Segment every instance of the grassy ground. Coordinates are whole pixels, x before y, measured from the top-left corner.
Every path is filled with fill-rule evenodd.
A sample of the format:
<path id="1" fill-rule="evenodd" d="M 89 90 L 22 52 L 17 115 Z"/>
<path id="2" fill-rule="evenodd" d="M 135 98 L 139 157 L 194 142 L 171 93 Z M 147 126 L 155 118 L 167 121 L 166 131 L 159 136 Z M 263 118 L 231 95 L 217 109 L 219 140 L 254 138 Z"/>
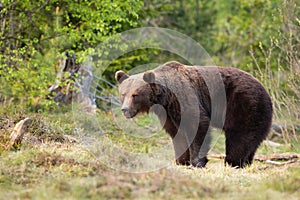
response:
<path id="1" fill-rule="evenodd" d="M 0 199 L 7 199 L 200 199 L 296 199 L 300 198 L 300 171 L 299 162 L 286 165 L 278 166 L 256 161 L 253 165 L 244 169 L 234 169 L 224 166 L 222 159 L 211 158 L 205 169 L 197 169 L 188 167 L 176 166 L 172 159 L 161 160 L 165 167 L 157 169 L 150 168 L 159 166 L 146 159 L 141 161 L 140 169 L 155 169 L 150 172 L 133 173 L 136 166 L 132 165 L 132 173 L 125 172 L 120 167 L 130 164 L 130 159 L 109 146 L 106 142 L 111 142 L 123 150 L 132 154 L 139 153 L 143 155 L 155 153 L 170 143 L 170 139 L 157 125 L 156 119 L 143 117 L 137 119 L 133 128 L 129 125 L 125 125 L 117 112 L 109 113 L 100 112 L 95 115 L 88 115 L 81 113 L 32 114 L 5 112 L 0 116 L 1 123 L 0 164 Z M 16 122 L 25 117 L 30 117 L 32 121 L 24 140 L 19 150 L 4 150 L 8 134 Z M 291 144 L 282 142 L 280 147 L 263 145 L 258 149 L 258 154 L 270 155 L 275 153 L 292 152 L 300 153 L 300 142 L 292 138 Z M 215 132 L 211 154 L 217 154 L 224 153 L 224 136 Z M 167 157 L 171 156 L 169 151 L 165 151 Z"/>

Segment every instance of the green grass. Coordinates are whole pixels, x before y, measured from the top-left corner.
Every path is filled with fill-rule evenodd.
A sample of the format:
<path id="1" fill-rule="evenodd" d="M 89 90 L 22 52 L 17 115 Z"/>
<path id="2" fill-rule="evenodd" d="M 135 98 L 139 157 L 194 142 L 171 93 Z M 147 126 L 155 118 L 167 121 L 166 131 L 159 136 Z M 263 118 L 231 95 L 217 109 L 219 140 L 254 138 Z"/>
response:
<path id="1" fill-rule="evenodd" d="M 106 142 L 111 142 L 128 153 L 140 153 L 145 155 L 153 153 L 170 143 L 170 138 L 155 125 L 156 121 L 143 116 L 139 117 L 135 123 L 137 130 L 136 134 L 124 132 L 124 127 L 118 125 L 118 118 L 113 117 L 113 113 L 98 112 L 97 115 L 90 115 L 74 113 L 31 114 L 13 115 L 6 115 L 1 117 L 3 125 L 7 125 L 6 129 L 2 128 L 1 135 L 7 135 L 15 122 L 26 116 L 31 117 L 33 121 L 29 128 L 30 133 L 22 143 L 20 150 L 2 151 L 0 156 L 0 199 L 7 199 L 200 199 L 293 199 L 298 199 L 300 195 L 300 173 L 299 162 L 281 166 L 277 166 L 257 161 L 251 166 L 244 169 L 233 169 L 229 167 L 225 167 L 222 159 L 211 158 L 205 169 L 199 169 L 188 167 L 176 166 L 173 160 L 161 160 L 167 166 L 150 172 L 140 173 L 126 173 L 117 168 L 126 163 L 126 157 L 116 151 L 112 151 L 108 157 L 110 162 L 103 162 L 104 151 L 109 153 L 109 149 L 100 148 L 96 145 L 106 145 Z M 299 152 L 300 141 L 292 140 L 293 145 L 283 143 L 278 147 L 272 147 L 263 145 L 258 149 L 258 154 L 270 155 L 274 153 Z M 210 153 L 224 154 L 224 136 L 214 132 L 213 147 Z M 91 138 L 95 140 L 87 140 L 84 147 L 80 142 L 73 142 L 69 138 Z M 143 160 L 142 167 L 153 166 L 152 161 Z M 139 133 L 141 127 L 146 125 L 149 131 Z M 6 144 L 3 136 L 0 144 Z M 10 127 L 6 122 L 11 121 Z M 115 159 L 110 161 L 110 157 Z M 134 128 L 130 131 L 134 132 Z"/>

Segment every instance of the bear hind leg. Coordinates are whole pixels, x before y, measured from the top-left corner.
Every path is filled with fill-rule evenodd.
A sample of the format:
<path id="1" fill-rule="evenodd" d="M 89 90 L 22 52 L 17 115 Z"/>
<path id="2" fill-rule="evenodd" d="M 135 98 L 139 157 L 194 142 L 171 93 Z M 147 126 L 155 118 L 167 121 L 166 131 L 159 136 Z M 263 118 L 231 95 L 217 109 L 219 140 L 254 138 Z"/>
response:
<path id="1" fill-rule="evenodd" d="M 228 163 L 230 166 L 235 167 L 242 168 L 248 165 L 248 166 L 252 164 L 254 157 L 256 151 L 261 141 L 256 139 L 258 138 L 253 139 L 252 135 L 257 135 L 253 133 L 241 133 L 241 132 L 233 134 L 227 132 L 226 135 L 226 154 L 225 163 Z"/>
<path id="2" fill-rule="evenodd" d="M 247 151 L 247 144 L 243 144 L 243 142 L 236 139 L 238 138 L 235 138 L 235 139 L 228 137 L 226 137 L 226 151 L 225 164 L 227 163 L 232 167 L 242 168 L 246 165 L 245 164 L 247 157 L 247 156 L 251 153 Z"/>
<path id="3" fill-rule="evenodd" d="M 253 162 L 254 157 L 256 150 L 255 150 L 251 152 L 250 153 L 246 159 L 245 161 L 245 165 L 246 165 L 250 166 Z"/>

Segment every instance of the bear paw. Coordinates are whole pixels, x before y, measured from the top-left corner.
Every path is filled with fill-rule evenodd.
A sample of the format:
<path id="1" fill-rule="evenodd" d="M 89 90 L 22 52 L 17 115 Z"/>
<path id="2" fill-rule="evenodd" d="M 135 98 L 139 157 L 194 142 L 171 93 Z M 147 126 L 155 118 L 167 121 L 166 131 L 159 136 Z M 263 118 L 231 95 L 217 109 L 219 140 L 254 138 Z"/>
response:
<path id="1" fill-rule="evenodd" d="M 185 159 L 176 159 L 176 164 L 179 165 L 184 165 L 189 166 L 190 165 L 190 161 Z"/>
<path id="2" fill-rule="evenodd" d="M 191 162 L 193 164 L 191 165 L 195 167 L 204 168 L 205 167 L 208 161 L 207 157 L 203 157 L 203 158 L 196 159 Z"/>

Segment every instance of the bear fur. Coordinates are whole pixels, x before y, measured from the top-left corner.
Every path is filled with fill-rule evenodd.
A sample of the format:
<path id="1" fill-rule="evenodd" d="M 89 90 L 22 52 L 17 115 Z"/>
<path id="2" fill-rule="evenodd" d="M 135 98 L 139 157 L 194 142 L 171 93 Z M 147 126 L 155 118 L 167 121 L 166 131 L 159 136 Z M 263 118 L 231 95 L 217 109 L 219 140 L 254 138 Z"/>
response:
<path id="1" fill-rule="evenodd" d="M 241 70 L 230 67 L 190 66 L 184 65 L 178 62 L 173 61 L 164 64 L 150 71 L 130 76 L 122 71 L 116 72 L 115 77 L 119 87 L 119 93 L 122 104 L 122 113 L 127 118 L 132 118 L 138 114 L 153 111 L 159 118 L 165 131 L 171 136 L 175 152 L 176 163 L 180 165 L 192 165 L 196 167 L 204 167 L 208 161 L 207 156 L 210 146 L 210 127 L 221 128 L 225 132 L 226 140 L 226 151 L 225 164 L 227 163 L 233 167 L 243 167 L 252 163 L 256 151 L 260 144 L 266 137 L 269 131 L 271 124 L 273 112 L 271 98 L 260 82 L 251 75 Z"/>

